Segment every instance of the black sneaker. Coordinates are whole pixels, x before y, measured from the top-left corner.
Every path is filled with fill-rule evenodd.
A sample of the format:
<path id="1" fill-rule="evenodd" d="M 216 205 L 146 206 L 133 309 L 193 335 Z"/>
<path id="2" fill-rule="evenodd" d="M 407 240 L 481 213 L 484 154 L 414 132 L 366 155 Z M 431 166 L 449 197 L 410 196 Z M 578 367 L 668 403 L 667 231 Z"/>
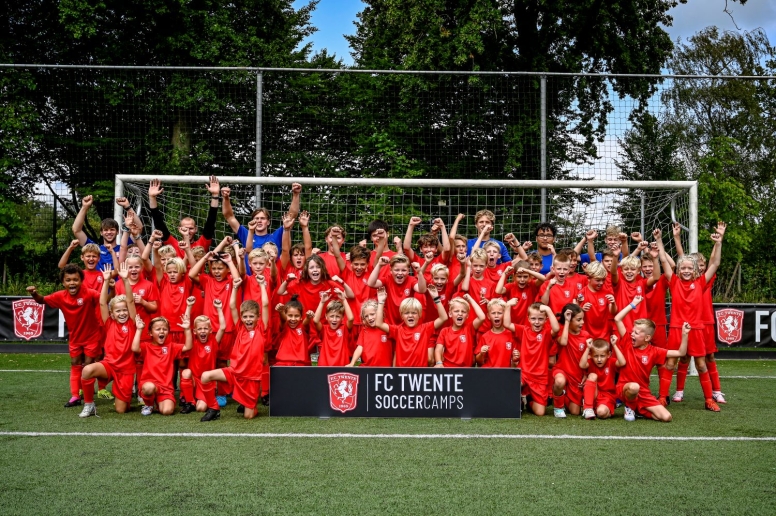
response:
<path id="1" fill-rule="evenodd" d="M 180 412 L 182 414 L 188 414 L 195 411 L 195 406 L 191 403 L 183 402 Z"/>
<path id="2" fill-rule="evenodd" d="M 64 403 L 64 408 L 70 408 L 74 407 L 79 406 L 82 404 L 80 397 L 72 397 L 65 405 Z"/>
<path id="3" fill-rule="evenodd" d="M 237 409 L 238 410 L 236 410 L 238 414 L 244 414 L 245 410 L 245 408 L 243 405 L 239 404 L 238 403 Z"/>
<path id="4" fill-rule="evenodd" d="M 270 399 L 269 395 L 265 395 L 260 398 L 260 401 L 263 406 L 267 406 L 268 407 L 270 403 Z"/>
<path id="5" fill-rule="evenodd" d="M 208 408 L 204 415 L 199 421 L 204 422 L 216 420 L 220 418 L 220 410 L 216 410 L 214 409 Z"/>

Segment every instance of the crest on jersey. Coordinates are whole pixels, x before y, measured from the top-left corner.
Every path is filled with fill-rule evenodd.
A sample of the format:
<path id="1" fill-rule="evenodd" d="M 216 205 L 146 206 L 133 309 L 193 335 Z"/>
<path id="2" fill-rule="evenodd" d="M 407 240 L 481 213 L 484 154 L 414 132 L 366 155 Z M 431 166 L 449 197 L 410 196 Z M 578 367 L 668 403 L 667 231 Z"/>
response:
<path id="1" fill-rule="evenodd" d="M 168 348 L 166 346 L 162 346 L 161 348 L 162 354 L 167 355 L 168 353 Z"/>
<path id="2" fill-rule="evenodd" d="M 14 318 L 14 332 L 16 336 L 29 340 L 33 338 L 39 337 L 42 333 L 44 314 L 44 305 L 39 304 L 32 299 L 21 299 L 12 302 L 12 310 Z"/>
<path id="3" fill-rule="evenodd" d="M 502 276 L 503 274 L 503 270 L 498 270 L 497 272 L 498 276 Z"/>
<path id="4" fill-rule="evenodd" d="M 179 293 L 184 293 L 184 288 L 183 286 L 180 286 L 178 287 Z"/>
<path id="5" fill-rule="evenodd" d="M 406 288 L 408 289 L 404 289 L 404 294 L 405 296 L 409 296 L 410 294 L 410 289 Z"/>
<path id="6" fill-rule="evenodd" d="M 205 348 L 204 349 L 206 353 L 211 353 L 211 346 L 207 345 L 203 347 Z"/>
<path id="7" fill-rule="evenodd" d="M 98 276 L 97 278 L 97 282 L 99 283 L 103 283 L 104 279 L 102 276 Z"/>
<path id="8" fill-rule="evenodd" d="M 512 348 L 512 343 L 510 342 L 506 342 L 505 346 L 507 351 L 510 351 Z"/>
<path id="9" fill-rule="evenodd" d="M 465 335 L 460 335 L 459 338 L 460 342 L 465 343 L 466 343 L 466 339 L 467 340 Z"/>
<path id="10" fill-rule="evenodd" d="M 743 310 L 739 310 L 727 308 L 727 309 L 716 310 L 717 332 L 717 338 L 721 341 L 729 345 L 739 342 L 742 338 L 742 333 L 744 314 Z"/>
<path id="11" fill-rule="evenodd" d="M 297 335 L 302 335 L 303 333 L 302 329 L 301 328 L 297 328 L 296 331 Z"/>
<path id="12" fill-rule="evenodd" d="M 128 334 L 128 327 L 126 325 L 122 325 L 121 328 L 122 333 L 126 334 L 127 332 Z"/>
<path id="13" fill-rule="evenodd" d="M 695 283 L 691 283 L 689 287 L 692 291 L 693 290 L 697 287 L 695 287 Z"/>
<path id="14" fill-rule="evenodd" d="M 609 371 L 609 367 L 607 367 L 604 369 L 604 373 L 607 375 L 609 375 L 610 369 Z"/>
<path id="15" fill-rule="evenodd" d="M 599 306 L 604 306 L 605 304 L 605 298 L 599 298 L 598 301 Z"/>
<path id="16" fill-rule="evenodd" d="M 584 351 L 586 344 L 582 342 L 580 342 L 579 345 L 579 349 L 580 351 Z"/>
<path id="17" fill-rule="evenodd" d="M 255 330 L 251 330 L 250 332 L 249 330 L 249 336 L 251 339 L 254 338 L 255 332 Z"/>
<path id="18" fill-rule="evenodd" d="M 566 298 L 570 298 L 571 296 L 571 292 L 568 290 L 564 290 L 566 291 L 563 291 Z"/>
<path id="19" fill-rule="evenodd" d="M 383 343 L 387 342 L 387 335 L 381 335 L 381 339 L 380 339 Z"/>
<path id="20" fill-rule="evenodd" d="M 357 392 L 359 377 L 358 375 L 347 373 L 335 373 L 328 376 L 330 403 L 331 408 L 342 413 L 355 409 L 357 405 Z"/>
<path id="21" fill-rule="evenodd" d="M 414 333 L 414 339 L 415 341 L 419 341 L 421 333 L 420 335 L 419 331 L 418 333 Z"/>
<path id="22" fill-rule="evenodd" d="M 543 340 L 543 336 L 542 334 L 538 334 L 537 337 L 537 341 L 541 342 Z"/>
<path id="23" fill-rule="evenodd" d="M 526 293 L 524 291 L 521 295 L 521 299 L 526 300 L 528 299 L 526 298 L 528 298 Z"/>
<path id="24" fill-rule="evenodd" d="M 343 335 L 342 329 L 337 329 L 336 332 L 337 337 L 342 337 Z"/>
<path id="25" fill-rule="evenodd" d="M 636 292 L 639 294 L 643 293 L 642 292 L 642 288 L 641 286 L 637 286 L 636 288 Z"/>
<path id="26" fill-rule="evenodd" d="M 76 300 L 78 306 L 82 306 L 83 304 L 83 298 L 77 298 L 77 302 Z"/>
<path id="27" fill-rule="evenodd" d="M 576 286 L 577 286 L 577 290 L 582 290 L 582 285 L 581 283 L 577 283 Z"/>
<path id="28" fill-rule="evenodd" d="M 645 364 L 645 366 L 648 362 L 648 356 L 644 355 L 642 355 L 641 358 L 642 364 Z"/>
<path id="29" fill-rule="evenodd" d="M 146 292 L 145 289 L 141 289 L 138 291 L 139 295 L 144 296 Z"/>

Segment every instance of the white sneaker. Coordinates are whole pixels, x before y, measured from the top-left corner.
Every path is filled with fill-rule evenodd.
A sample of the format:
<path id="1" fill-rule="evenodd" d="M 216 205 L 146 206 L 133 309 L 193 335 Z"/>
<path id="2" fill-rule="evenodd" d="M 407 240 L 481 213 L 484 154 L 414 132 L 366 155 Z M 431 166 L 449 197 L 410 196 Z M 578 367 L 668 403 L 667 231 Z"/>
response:
<path id="1" fill-rule="evenodd" d="M 153 407 L 151 406 L 143 405 L 141 408 L 141 415 L 146 416 L 148 416 L 152 415 L 153 411 Z"/>
<path id="2" fill-rule="evenodd" d="M 589 420 L 595 419 L 595 413 L 593 409 L 592 408 L 588 408 L 583 410 L 583 415 L 584 419 Z"/>
<path id="3" fill-rule="evenodd" d="M 86 418 L 92 416 L 96 416 L 96 411 L 95 404 L 93 403 L 85 403 L 81 412 L 79 415 L 80 418 Z"/>
<path id="4" fill-rule="evenodd" d="M 725 394 L 719 391 L 715 391 L 712 395 L 713 400 L 719 404 L 726 404 Z"/>
<path id="5" fill-rule="evenodd" d="M 635 413 L 633 410 L 626 406 L 625 409 L 624 420 L 627 421 L 631 422 L 635 421 L 636 418 Z"/>
<path id="6" fill-rule="evenodd" d="M 566 414 L 564 409 L 562 408 L 555 408 L 554 411 L 554 417 L 559 418 L 566 418 Z"/>
<path id="7" fill-rule="evenodd" d="M 676 403 L 682 402 L 683 400 L 683 391 L 676 391 L 672 398 L 672 401 Z"/>

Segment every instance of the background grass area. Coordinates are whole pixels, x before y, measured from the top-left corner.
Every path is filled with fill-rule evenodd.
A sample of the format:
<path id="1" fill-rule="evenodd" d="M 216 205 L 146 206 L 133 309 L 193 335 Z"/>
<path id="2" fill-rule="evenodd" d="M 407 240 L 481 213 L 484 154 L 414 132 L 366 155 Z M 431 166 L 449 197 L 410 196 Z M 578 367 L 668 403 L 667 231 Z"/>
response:
<path id="1" fill-rule="evenodd" d="M 637 441 L 554 439 L 408 439 L 324 438 L 56 437 L 0 436 L 0 514 L 70 513 L 245 514 L 572 514 L 606 512 L 618 514 L 776 514 L 776 443 L 744 441 Z M 69 379 L 66 373 L 0 372 L 0 431 L 97 432 L 341 433 L 610 435 L 615 436 L 740 436 L 770 437 L 776 435 L 776 379 L 722 379 L 729 403 L 719 415 L 704 411 L 697 379 L 689 378 L 686 402 L 669 406 L 676 420 L 668 425 L 642 420 L 627 424 L 620 416 L 610 421 L 557 420 L 528 415 L 521 421 L 433 419 L 359 419 L 269 418 L 264 408 L 259 419 L 247 422 L 236 415 L 233 401 L 224 409 L 222 420 L 205 425 L 197 415 L 141 417 L 137 411 L 122 416 L 115 414 L 109 401 L 97 400 L 99 418 L 78 419 L 79 409 L 63 409 Z M 62 355 L 0 355 L 0 369 L 68 370 L 68 358 Z M 776 376 L 776 362 L 719 361 L 722 376 Z"/>

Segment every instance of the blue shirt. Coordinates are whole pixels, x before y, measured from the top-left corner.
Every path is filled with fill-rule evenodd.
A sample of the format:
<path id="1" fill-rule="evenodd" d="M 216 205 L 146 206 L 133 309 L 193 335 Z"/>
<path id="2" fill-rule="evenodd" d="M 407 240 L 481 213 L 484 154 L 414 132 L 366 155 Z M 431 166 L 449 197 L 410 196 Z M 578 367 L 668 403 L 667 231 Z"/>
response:
<path id="1" fill-rule="evenodd" d="M 282 251 L 282 237 L 285 229 L 281 226 L 273 232 L 265 235 L 254 235 L 253 242 L 253 249 L 261 249 L 264 244 L 268 242 L 272 242 L 277 246 L 278 252 L 278 260 Z M 247 241 L 248 229 L 241 224 L 238 230 L 236 236 L 240 243 L 245 247 Z M 250 272 L 250 268 L 248 256 L 245 256 L 246 271 Z"/>
<path id="2" fill-rule="evenodd" d="M 580 263 L 589 263 L 591 262 L 590 257 L 588 253 L 587 253 L 580 255 Z M 595 260 L 599 262 L 602 262 L 603 253 L 595 253 Z M 624 254 L 620 253 L 618 261 L 622 260 L 623 255 Z"/>
<path id="3" fill-rule="evenodd" d="M 481 249 L 487 242 L 494 242 L 498 244 L 501 250 L 501 259 L 499 263 L 503 263 L 510 262 L 512 259 L 506 246 L 502 242 L 495 239 L 491 239 L 487 240 L 483 240 L 480 245 Z M 477 240 L 476 238 L 474 239 L 469 239 L 467 242 L 467 256 L 470 255 L 474 244 Z"/>
<path id="4" fill-rule="evenodd" d="M 101 244 L 98 244 L 100 251 L 100 259 L 97 265 L 97 270 L 102 271 L 105 265 L 109 264 L 113 267 L 113 261 L 110 253 L 108 247 Z M 114 252 L 118 255 L 120 250 L 120 245 L 116 245 L 114 248 Z M 95 244 L 97 243 L 87 237 L 86 244 Z M 130 241 L 131 244 L 131 238 Z"/>
<path id="5" fill-rule="evenodd" d="M 552 254 L 544 255 L 545 256 L 540 255 L 542 258 L 542 268 L 540 271 L 541 274 L 544 275 L 548 274 L 551 270 L 553 263 L 554 257 Z"/>

